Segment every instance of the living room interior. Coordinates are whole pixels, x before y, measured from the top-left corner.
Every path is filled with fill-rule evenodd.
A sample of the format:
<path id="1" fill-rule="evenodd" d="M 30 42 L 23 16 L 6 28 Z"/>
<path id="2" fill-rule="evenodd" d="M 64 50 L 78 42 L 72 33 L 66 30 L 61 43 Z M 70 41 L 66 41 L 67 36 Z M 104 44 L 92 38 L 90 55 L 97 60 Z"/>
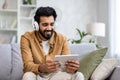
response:
<path id="1" fill-rule="evenodd" d="M 14 43 L 20 44 L 20 39 L 22 34 L 23 35 L 26 31 L 30 31 L 34 30 L 32 26 L 34 13 L 36 9 L 37 8 L 41 6 L 49 6 L 53 7 L 56 11 L 58 15 L 58 17 L 55 24 L 55 30 L 66 36 L 70 45 L 73 44 L 83 44 L 81 45 L 92 43 L 96 45 L 96 44 L 101 48 L 107 47 L 109 49 L 108 50 L 105 56 L 105 59 L 113 59 L 113 58 L 118 60 L 117 67 L 116 71 L 119 71 L 119 72 L 115 72 L 115 75 L 118 73 L 120 73 L 120 68 L 120 67 L 118 67 L 120 63 L 119 58 L 120 60 L 120 42 L 119 33 L 120 35 L 119 27 L 120 13 L 119 9 L 120 1 L 118 0 L 0 0 L 0 44 L 16 44 Z M 87 27 L 91 25 L 88 24 L 92 24 L 92 27 L 100 27 L 98 28 L 89 28 L 92 30 L 89 35 L 88 32 Z M 111 77 L 111 78 L 107 80 L 119 80 L 118 75 L 117 77 L 115 76 L 116 78 Z M 81 41 L 77 43 L 72 43 L 73 40 L 81 40 Z M 84 32 L 86 35 L 83 34 L 82 39 L 81 38 L 80 34 L 80 33 Z M 112 72 L 112 70 L 110 74 L 109 72 L 109 76 Z M 79 49 L 82 50 L 82 49 L 83 48 Z M 103 29 L 102 27 L 103 25 Z"/>

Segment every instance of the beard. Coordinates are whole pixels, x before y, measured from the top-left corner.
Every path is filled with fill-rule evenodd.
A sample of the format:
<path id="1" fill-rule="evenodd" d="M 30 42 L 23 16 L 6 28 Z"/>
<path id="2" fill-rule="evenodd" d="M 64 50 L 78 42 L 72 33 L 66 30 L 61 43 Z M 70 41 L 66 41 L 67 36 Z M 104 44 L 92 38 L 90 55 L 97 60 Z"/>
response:
<path id="1" fill-rule="evenodd" d="M 44 30 L 43 32 L 39 29 L 40 34 L 47 40 L 49 40 L 50 39 L 52 35 L 54 30 L 53 29 L 51 30 Z"/>

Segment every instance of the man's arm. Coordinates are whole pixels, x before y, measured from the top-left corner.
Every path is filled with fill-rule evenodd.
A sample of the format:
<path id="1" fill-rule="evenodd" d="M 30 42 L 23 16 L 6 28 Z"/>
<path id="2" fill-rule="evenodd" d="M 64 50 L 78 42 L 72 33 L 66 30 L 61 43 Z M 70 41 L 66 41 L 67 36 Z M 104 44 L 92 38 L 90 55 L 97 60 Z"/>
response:
<path id="1" fill-rule="evenodd" d="M 59 66 L 60 68 L 60 63 L 59 62 L 49 61 L 51 60 L 47 61 L 46 62 L 46 63 L 35 64 L 33 58 L 33 54 L 32 56 L 33 53 L 31 51 L 31 46 L 29 40 L 26 36 L 22 36 L 21 39 L 21 51 L 24 65 L 24 72 L 33 72 L 37 74 L 44 74 L 53 72 L 58 71 Z"/>
<path id="2" fill-rule="evenodd" d="M 61 53 L 63 54 L 61 55 L 66 55 L 70 54 L 70 50 L 68 44 L 67 38 L 64 36 L 63 41 L 64 41 L 63 44 L 63 48 Z"/>
<path id="3" fill-rule="evenodd" d="M 29 71 L 30 72 L 31 71 L 37 74 L 40 72 L 38 70 L 39 64 L 35 64 L 33 61 L 32 53 L 30 47 L 30 43 L 28 39 L 29 38 L 27 38 L 24 36 L 22 36 L 21 39 L 21 44 L 20 42 L 21 48 L 21 52 L 24 66 L 24 72 L 28 72 Z"/>

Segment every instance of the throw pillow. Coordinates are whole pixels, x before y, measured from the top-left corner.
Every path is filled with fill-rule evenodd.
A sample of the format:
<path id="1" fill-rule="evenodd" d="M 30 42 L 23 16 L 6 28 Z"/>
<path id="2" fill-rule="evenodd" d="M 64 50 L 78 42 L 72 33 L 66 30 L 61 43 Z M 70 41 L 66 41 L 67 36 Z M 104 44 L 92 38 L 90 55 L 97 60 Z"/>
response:
<path id="1" fill-rule="evenodd" d="M 117 59 L 104 59 L 98 66 L 93 73 L 91 77 L 91 80 L 104 80 L 110 75 L 117 64 Z"/>
<path id="2" fill-rule="evenodd" d="M 92 51 L 92 52 L 88 54 L 80 60 L 80 69 L 79 67 L 78 71 L 82 72 L 85 78 L 85 80 L 88 80 L 92 74 L 95 69 L 99 64 L 101 62 L 107 51 L 107 48 L 103 48 L 98 50 Z"/>

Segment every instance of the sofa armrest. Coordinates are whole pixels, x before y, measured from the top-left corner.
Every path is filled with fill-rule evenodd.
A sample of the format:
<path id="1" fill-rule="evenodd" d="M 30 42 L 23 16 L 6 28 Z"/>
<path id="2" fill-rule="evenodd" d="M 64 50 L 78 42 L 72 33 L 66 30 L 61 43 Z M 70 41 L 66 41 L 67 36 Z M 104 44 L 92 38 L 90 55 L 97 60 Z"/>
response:
<path id="1" fill-rule="evenodd" d="M 109 77 L 110 78 L 106 80 L 120 80 L 120 66 L 116 66 L 118 67 L 115 67 L 114 71 L 112 73 Z"/>

